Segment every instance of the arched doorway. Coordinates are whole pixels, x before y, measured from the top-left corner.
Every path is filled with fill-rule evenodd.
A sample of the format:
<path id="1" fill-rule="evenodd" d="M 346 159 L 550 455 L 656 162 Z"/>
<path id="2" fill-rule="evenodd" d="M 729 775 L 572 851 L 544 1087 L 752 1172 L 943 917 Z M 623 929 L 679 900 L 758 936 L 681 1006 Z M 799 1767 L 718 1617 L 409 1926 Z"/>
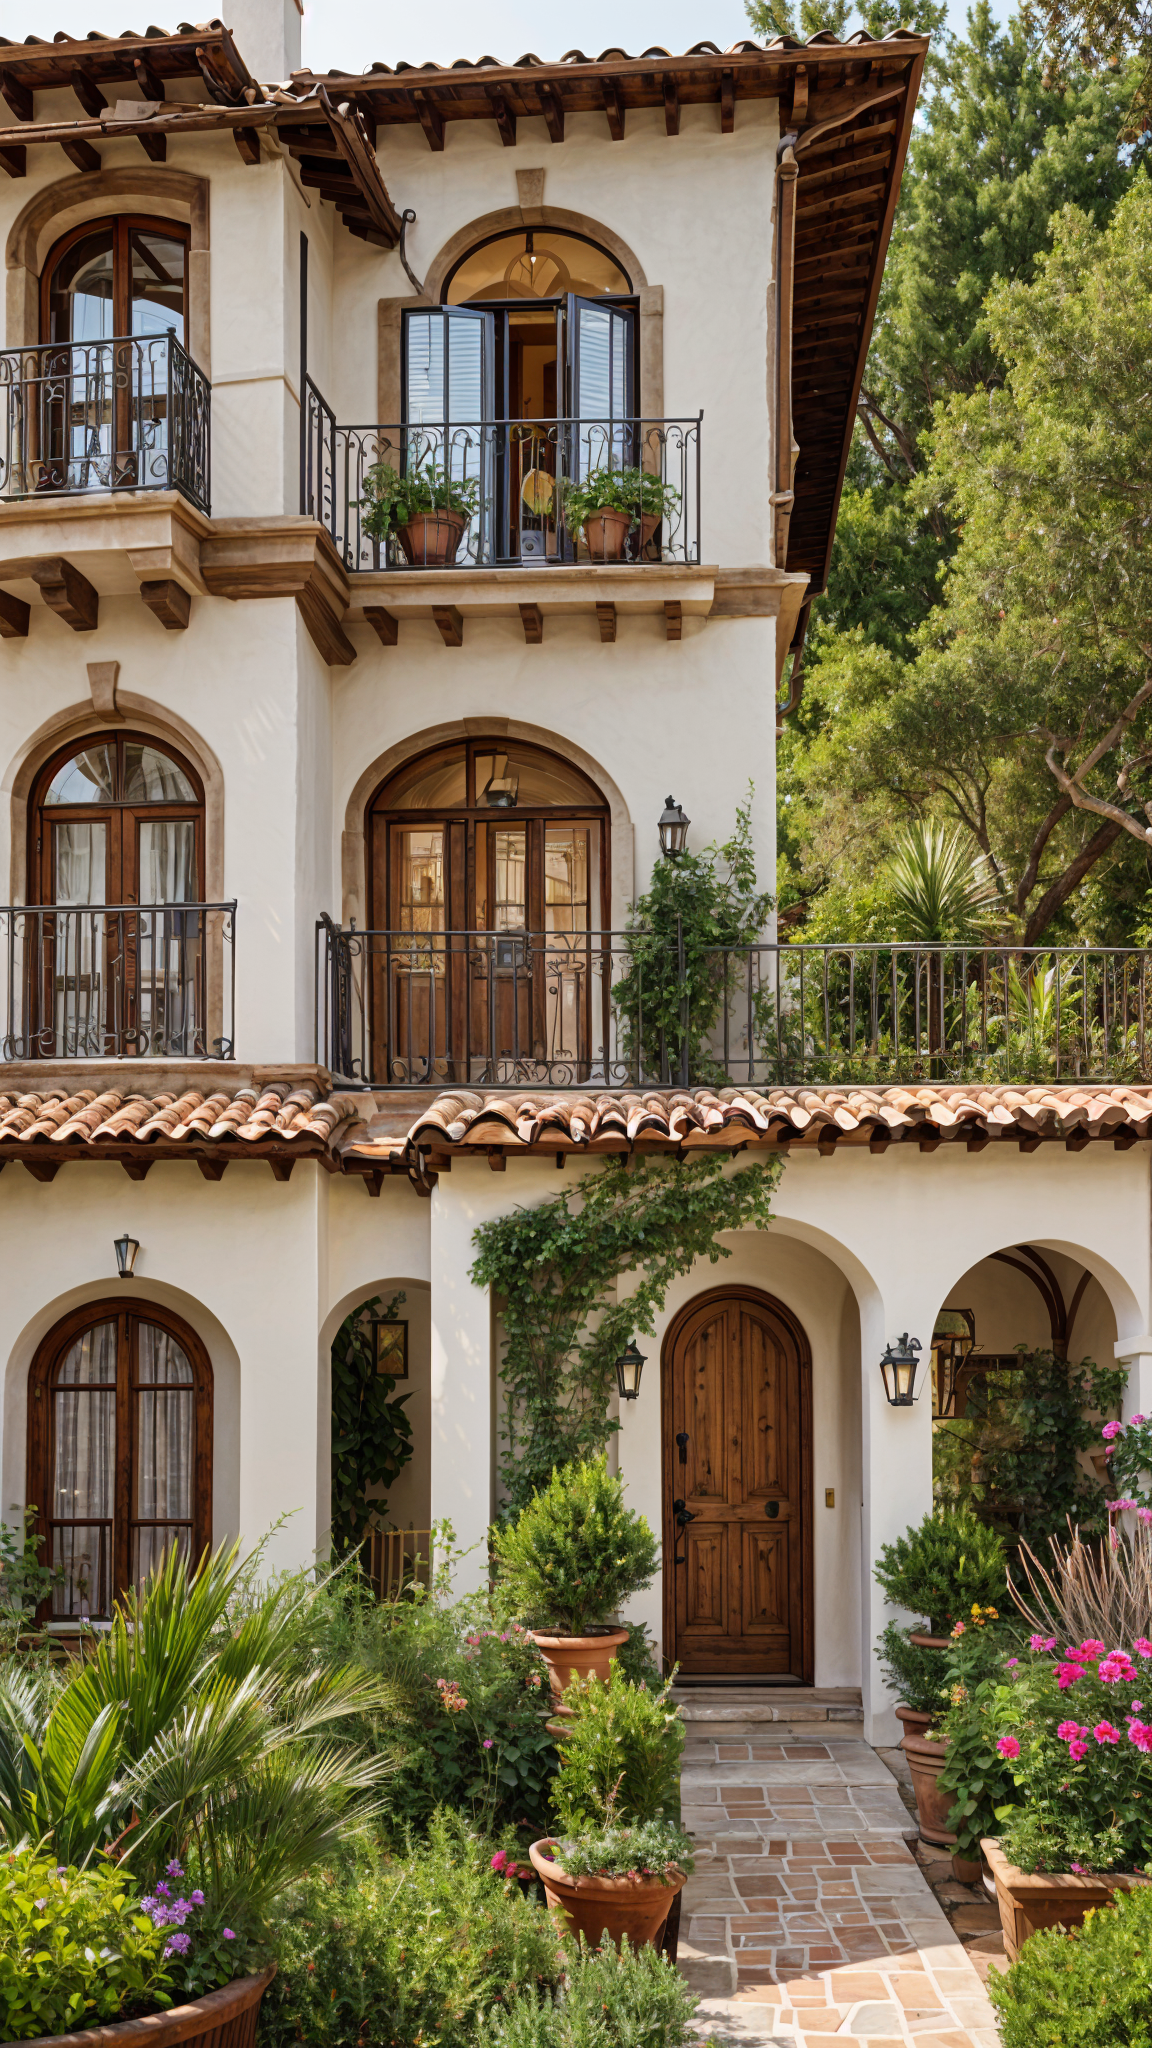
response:
<path id="1" fill-rule="evenodd" d="M 811 1355 L 803 1328 L 780 1302 L 752 1287 L 710 1289 L 685 1306 L 672 1323 L 663 1346 L 662 1379 L 664 1502 L 664 1650 L 686 1676 L 728 1676 L 812 1682 L 813 1668 L 811 1440 Z"/>
<path id="2" fill-rule="evenodd" d="M 582 1079 L 589 1073 L 602 1032 L 593 1013 L 593 935 L 609 923 L 609 805 L 589 777 L 564 757 L 536 745 L 483 736 L 449 743 L 404 764 L 378 791 L 367 807 L 371 880 L 373 1073 L 392 1080 Z"/>
<path id="3" fill-rule="evenodd" d="M 29 1372 L 27 1500 L 38 1509 L 37 1531 L 44 1539 L 41 1557 L 64 1574 L 42 1610 L 42 1620 L 108 1619 L 116 1596 L 141 1581 L 173 1541 L 196 1559 L 211 1542 L 213 1421 L 213 1378 L 208 1356 L 184 1320 L 153 1302 L 130 1309 L 120 1297 L 88 1304 L 60 1321 L 39 1346 Z"/>
<path id="4" fill-rule="evenodd" d="M 203 1055 L 208 971 L 204 901 L 204 802 L 202 786 L 190 762 L 144 733 L 126 730 L 88 735 L 53 754 L 37 777 L 30 804 L 29 895 L 39 905 L 28 951 L 28 1050 L 49 1056 Z"/>

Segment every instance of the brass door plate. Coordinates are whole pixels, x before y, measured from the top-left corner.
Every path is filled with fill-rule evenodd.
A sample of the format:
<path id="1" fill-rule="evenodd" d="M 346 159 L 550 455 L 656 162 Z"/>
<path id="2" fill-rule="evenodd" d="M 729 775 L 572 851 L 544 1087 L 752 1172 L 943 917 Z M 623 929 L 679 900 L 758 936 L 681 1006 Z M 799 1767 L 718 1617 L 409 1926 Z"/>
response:
<path id="1" fill-rule="evenodd" d="M 835 1507 L 835 1488 L 827 1488 L 825 1491 L 825 1506 L 830 1509 Z"/>

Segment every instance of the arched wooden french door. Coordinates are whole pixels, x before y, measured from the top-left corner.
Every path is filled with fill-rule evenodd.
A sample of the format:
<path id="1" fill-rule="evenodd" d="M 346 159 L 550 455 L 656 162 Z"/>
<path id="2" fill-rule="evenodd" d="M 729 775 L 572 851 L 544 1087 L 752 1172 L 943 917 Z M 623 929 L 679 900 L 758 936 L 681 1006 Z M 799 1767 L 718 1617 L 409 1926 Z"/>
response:
<path id="1" fill-rule="evenodd" d="M 811 1436 L 811 1358 L 804 1330 L 783 1305 L 756 1289 L 732 1286 L 701 1294 L 676 1316 L 665 1340 L 662 1367 L 665 1653 L 687 1675 L 744 1676 L 811 1681 L 813 1674 Z"/>
<path id="2" fill-rule="evenodd" d="M 56 1325 L 37 1349 L 29 1374 L 27 1501 L 36 1508 L 42 1561 L 55 1567 L 62 1577 L 41 1610 L 41 1620 L 108 1619 L 117 1596 L 143 1580 L 173 1542 L 197 1560 L 212 1540 L 213 1375 L 207 1355 L 192 1329 L 170 1311 L 152 1302 L 130 1305 L 120 1295 L 78 1308 Z"/>

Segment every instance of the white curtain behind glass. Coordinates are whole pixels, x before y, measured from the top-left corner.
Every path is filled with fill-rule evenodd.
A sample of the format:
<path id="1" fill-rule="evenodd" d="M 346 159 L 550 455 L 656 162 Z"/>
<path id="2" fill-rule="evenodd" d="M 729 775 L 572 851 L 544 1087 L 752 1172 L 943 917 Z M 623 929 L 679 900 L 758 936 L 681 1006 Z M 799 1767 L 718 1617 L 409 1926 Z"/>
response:
<path id="1" fill-rule="evenodd" d="M 102 906 L 107 900 L 107 826 L 100 821 L 60 821 L 53 824 L 55 904 L 73 909 L 74 914 L 53 919 L 50 944 L 54 990 L 54 1025 L 58 1051 L 66 1056 L 94 1055 L 104 1050 L 107 986 L 107 931 L 103 917 L 81 915 L 81 906 Z"/>
<path id="2" fill-rule="evenodd" d="M 106 1616 L 111 1610 L 111 1526 L 115 1498 L 117 1328 L 109 1321 L 85 1332 L 69 1349 L 58 1367 L 53 1389 L 53 1458 L 49 1518 L 53 1525 L 52 1562 L 64 1567 L 65 1581 L 53 1590 L 53 1614 L 59 1617 Z"/>
<path id="3" fill-rule="evenodd" d="M 133 1527 L 131 1576 L 137 1584 L 157 1564 L 173 1540 L 187 1551 L 191 1538 L 194 1419 L 194 1384 L 191 1364 L 177 1340 L 161 1327 L 143 1322 L 138 1327 L 138 1346 L 135 1435 L 136 1502 L 133 1520 L 158 1524 L 150 1528 Z"/>

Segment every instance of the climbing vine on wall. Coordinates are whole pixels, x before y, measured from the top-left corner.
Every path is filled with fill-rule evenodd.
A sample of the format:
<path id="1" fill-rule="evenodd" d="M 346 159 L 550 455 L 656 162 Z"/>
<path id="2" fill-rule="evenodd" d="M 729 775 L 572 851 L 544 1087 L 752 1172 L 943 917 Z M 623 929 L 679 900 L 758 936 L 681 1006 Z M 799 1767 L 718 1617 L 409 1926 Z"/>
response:
<path id="1" fill-rule="evenodd" d="M 768 1224 L 783 1162 L 777 1157 L 729 1172 L 727 1154 L 712 1153 L 689 1160 L 625 1159 L 608 1161 L 549 1201 L 490 1220 L 473 1233 L 478 1255 L 471 1271 L 476 1284 L 492 1288 L 503 1301 L 506 1348 L 501 1370 L 507 1401 L 500 1475 L 509 1510 L 517 1510 L 562 1462 L 598 1453 L 618 1426 L 608 1414 L 616 1358 L 636 1333 L 653 1334 L 671 1282 L 703 1257 L 714 1263 L 730 1254 L 719 1234 Z M 638 1281 L 625 1300 L 616 1301 L 617 1282 L 625 1275 Z"/>
<path id="2" fill-rule="evenodd" d="M 370 1318 L 378 1313 L 386 1320 L 395 1322 L 406 1295 L 399 1291 L 381 1311 L 379 1295 L 361 1304 L 341 1325 L 332 1346 L 332 1541 L 335 1554 L 345 1556 L 361 1546 L 373 1515 L 382 1516 L 388 1507 L 386 1497 L 372 1495 L 373 1488 L 390 1487 L 412 1456 L 411 1423 L 404 1407 L 408 1394 L 395 1398 L 396 1379 L 376 1371 Z"/>
<path id="3" fill-rule="evenodd" d="M 1077 1365 L 1050 1350 L 1030 1352 L 1019 1346 L 1019 1364 L 974 1376 L 968 1387 L 964 1417 L 936 1422 L 934 1436 L 934 1480 L 937 1499 L 968 1506 L 1007 1535 L 1020 1534 L 1033 1548 L 1051 1533 L 1065 1534 L 1069 1515 L 1085 1535 L 1103 1533 L 1108 1525 L 1105 1488 L 1085 1469 L 1080 1453 L 1101 1449 L 1099 1418 L 1117 1413 L 1126 1379 L 1125 1368 L 1103 1367 L 1086 1358 Z"/>

